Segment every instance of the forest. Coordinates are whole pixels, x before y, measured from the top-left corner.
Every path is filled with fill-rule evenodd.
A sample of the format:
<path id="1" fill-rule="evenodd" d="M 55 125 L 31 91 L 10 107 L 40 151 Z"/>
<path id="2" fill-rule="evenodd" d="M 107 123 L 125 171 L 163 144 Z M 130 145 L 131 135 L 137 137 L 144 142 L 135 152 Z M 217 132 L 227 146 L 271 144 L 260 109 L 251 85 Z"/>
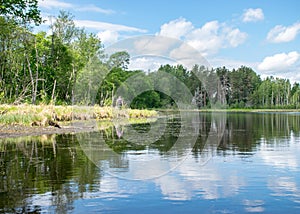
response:
<path id="1" fill-rule="evenodd" d="M 38 6 L 38 0 L 23 0 L 7 1 L 1 0 L 0 15 L 0 104 L 20 104 L 24 103 L 66 105 L 83 104 L 105 106 L 109 106 L 115 103 L 114 92 L 125 80 L 134 75 L 138 76 L 141 84 L 152 86 L 155 84 L 154 78 L 148 78 L 164 72 L 172 75 L 185 84 L 193 96 L 192 102 L 200 109 L 213 107 L 222 108 L 299 108 L 300 102 L 300 83 L 292 83 L 287 79 L 277 78 L 272 76 L 262 79 L 252 68 L 244 66 L 231 70 L 225 67 L 213 68 L 207 68 L 201 65 L 195 65 L 190 71 L 182 65 L 161 65 L 159 69 L 150 73 L 139 70 L 129 70 L 130 56 L 126 51 L 117 52 L 109 56 L 104 55 L 104 47 L 97 35 L 86 31 L 86 29 L 76 27 L 73 16 L 69 12 L 61 11 L 51 24 L 48 32 L 40 32 L 34 33 L 34 25 L 40 25 L 43 21 Z M 137 95 L 130 104 L 131 108 L 147 109 L 176 108 L 176 102 L 170 97 L 180 97 L 180 93 L 175 86 L 170 89 L 170 96 L 155 90 L 151 90 Z M 96 77 L 101 80 L 102 84 L 93 81 Z M 199 75 L 205 80 L 204 82 L 199 81 Z M 92 95 L 90 91 L 97 91 Z"/>

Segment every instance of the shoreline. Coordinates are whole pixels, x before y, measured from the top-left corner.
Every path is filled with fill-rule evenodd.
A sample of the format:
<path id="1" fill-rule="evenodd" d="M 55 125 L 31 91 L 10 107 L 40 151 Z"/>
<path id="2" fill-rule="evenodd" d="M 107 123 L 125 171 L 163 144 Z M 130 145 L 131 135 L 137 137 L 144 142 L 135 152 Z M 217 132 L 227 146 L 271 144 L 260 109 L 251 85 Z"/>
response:
<path id="1" fill-rule="evenodd" d="M 120 119 L 115 121 L 111 120 L 95 120 L 77 121 L 73 121 L 63 124 L 60 128 L 52 126 L 43 126 L 45 127 L 37 126 L 11 125 L 0 125 L 0 140 L 3 139 L 22 137 L 31 136 L 52 135 L 53 134 L 73 134 L 85 132 L 90 132 L 102 130 L 106 129 L 112 126 L 117 124 L 121 125 L 134 124 L 149 122 L 154 122 L 158 118 L 135 118 L 137 119 L 131 118 L 133 119 Z"/>
<path id="2" fill-rule="evenodd" d="M 65 106 L 43 105 L 29 105 L 24 104 L 20 105 L 0 105 L 0 137 L 1 139 L 5 138 L 27 136 L 33 136 L 47 134 L 61 134 L 68 133 L 87 132 L 95 130 L 91 125 L 85 126 L 86 125 L 77 126 L 78 123 L 89 123 L 93 122 L 94 126 L 97 122 L 103 123 L 111 121 L 115 118 L 132 120 L 137 119 L 146 119 L 158 117 L 158 112 L 153 110 L 119 109 L 111 107 L 89 106 Z"/>
<path id="3" fill-rule="evenodd" d="M 220 112 L 237 113 L 273 113 L 290 112 L 300 112 L 300 109 L 205 109 L 201 110 L 200 108 L 199 112 Z"/>
<path id="4" fill-rule="evenodd" d="M 6 125 L 4 126 L 0 126 L 0 139 L 13 138 L 28 136 L 39 136 L 43 135 L 62 134 L 69 134 L 83 132 L 88 132 L 93 131 L 93 129 L 89 127 L 84 128 L 72 127 L 63 127 L 59 128 L 51 126 L 43 127 L 33 126 L 35 127 L 17 125 L 11 126 L 13 125 Z"/>
<path id="5" fill-rule="evenodd" d="M 213 112 L 216 113 L 220 112 L 220 113 L 224 112 L 229 113 L 281 113 L 281 112 L 285 113 L 293 112 L 297 113 L 298 111 L 300 114 L 300 109 L 190 109 L 192 110 L 186 109 L 188 110 L 180 110 L 182 111 L 186 111 L 186 112 L 190 111 L 197 112 L 205 113 L 209 113 Z M 168 113 L 171 112 L 181 112 L 177 109 L 158 109 L 157 111 Z"/>
<path id="6" fill-rule="evenodd" d="M 116 116 L 124 119 L 137 120 L 132 122 L 135 123 L 139 120 L 154 118 L 158 118 L 158 112 L 166 113 L 179 112 L 179 110 L 173 109 L 142 110 L 132 109 L 125 109 L 117 110 L 114 108 L 108 107 L 90 106 L 86 107 L 78 106 L 72 106 L 30 105 L 21 105 L 17 106 L 9 105 L 0 105 L 0 139 L 28 136 L 35 136 L 57 134 L 65 134 L 96 131 L 100 129 L 107 128 L 108 124 L 113 125 L 113 120 Z M 197 109 L 189 111 L 204 113 L 286 113 L 300 113 L 300 109 Z M 100 127 L 96 124 L 102 124 Z"/>

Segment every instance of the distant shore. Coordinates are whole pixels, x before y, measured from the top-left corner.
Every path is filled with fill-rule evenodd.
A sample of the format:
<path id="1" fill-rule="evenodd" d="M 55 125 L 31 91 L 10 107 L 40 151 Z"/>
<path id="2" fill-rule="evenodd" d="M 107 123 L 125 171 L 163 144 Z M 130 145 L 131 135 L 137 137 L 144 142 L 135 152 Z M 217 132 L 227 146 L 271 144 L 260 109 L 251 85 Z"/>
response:
<path id="1" fill-rule="evenodd" d="M 223 109 L 204 109 L 182 110 L 180 111 L 187 111 L 204 112 L 231 112 L 233 113 L 238 112 L 243 113 L 254 112 L 252 113 L 258 112 L 262 112 L 260 113 L 266 112 L 270 112 L 268 113 L 275 112 L 273 113 L 280 112 L 300 112 L 300 109 L 245 109 L 235 109 L 225 108 Z M 160 109 L 157 111 L 166 112 L 179 112 L 179 110 L 177 109 Z"/>
<path id="2" fill-rule="evenodd" d="M 300 112 L 300 109 L 201 109 L 198 111 L 203 112 L 238 112 L 242 113 L 253 112 L 284 112 Z"/>

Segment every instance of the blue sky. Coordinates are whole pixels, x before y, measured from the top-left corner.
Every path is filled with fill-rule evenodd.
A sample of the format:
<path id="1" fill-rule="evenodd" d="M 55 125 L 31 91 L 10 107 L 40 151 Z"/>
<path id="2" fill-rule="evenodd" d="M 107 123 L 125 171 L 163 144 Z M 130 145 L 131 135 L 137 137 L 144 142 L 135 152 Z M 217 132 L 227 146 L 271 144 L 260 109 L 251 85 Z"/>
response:
<path id="1" fill-rule="evenodd" d="M 132 36 L 149 35 L 160 35 L 179 39 L 198 50 L 208 61 L 213 67 L 224 66 L 231 68 L 237 68 L 243 65 L 251 67 L 263 77 L 271 75 L 289 79 L 293 82 L 300 81 L 300 18 L 299 12 L 300 6 L 300 1 L 292 0 L 279 1 L 259 0 L 244 1 L 240 0 L 217 0 L 205 1 L 187 0 L 183 1 L 175 0 L 169 1 L 155 0 L 149 1 L 125 0 L 103 0 L 99 1 L 93 0 L 80 1 L 62 0 L 38 0 L 43 17 L 47 20 L 49 15 L 57 16 L 60 10 L 70 11 L 75 17 L 75 24 L 80 27 L 85 27 L 87 31 L 96 33 L 106 47 L 118 41 Z M 45 25 L 50 24 L 46 21 Z"/>

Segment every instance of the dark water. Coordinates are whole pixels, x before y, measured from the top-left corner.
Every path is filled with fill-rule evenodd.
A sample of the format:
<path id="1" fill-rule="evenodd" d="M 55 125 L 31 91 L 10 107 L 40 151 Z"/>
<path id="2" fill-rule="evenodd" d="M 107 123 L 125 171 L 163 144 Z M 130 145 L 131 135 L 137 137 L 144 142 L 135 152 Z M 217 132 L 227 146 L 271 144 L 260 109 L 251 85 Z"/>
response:
<path id="1" fill-rule="evenodd" d="M 203 114 L 194 113 L 192 114 L 172 116 L 147 123 L 131 125 L 126 125 L 122 122 L 103 130 L 89 133 L 57 135 L 9 139 L 0 140 L 0 213 L 7 213 L 247 213 L 300 213 L 300 115 L 293 113 L 253 113 Z"/>

